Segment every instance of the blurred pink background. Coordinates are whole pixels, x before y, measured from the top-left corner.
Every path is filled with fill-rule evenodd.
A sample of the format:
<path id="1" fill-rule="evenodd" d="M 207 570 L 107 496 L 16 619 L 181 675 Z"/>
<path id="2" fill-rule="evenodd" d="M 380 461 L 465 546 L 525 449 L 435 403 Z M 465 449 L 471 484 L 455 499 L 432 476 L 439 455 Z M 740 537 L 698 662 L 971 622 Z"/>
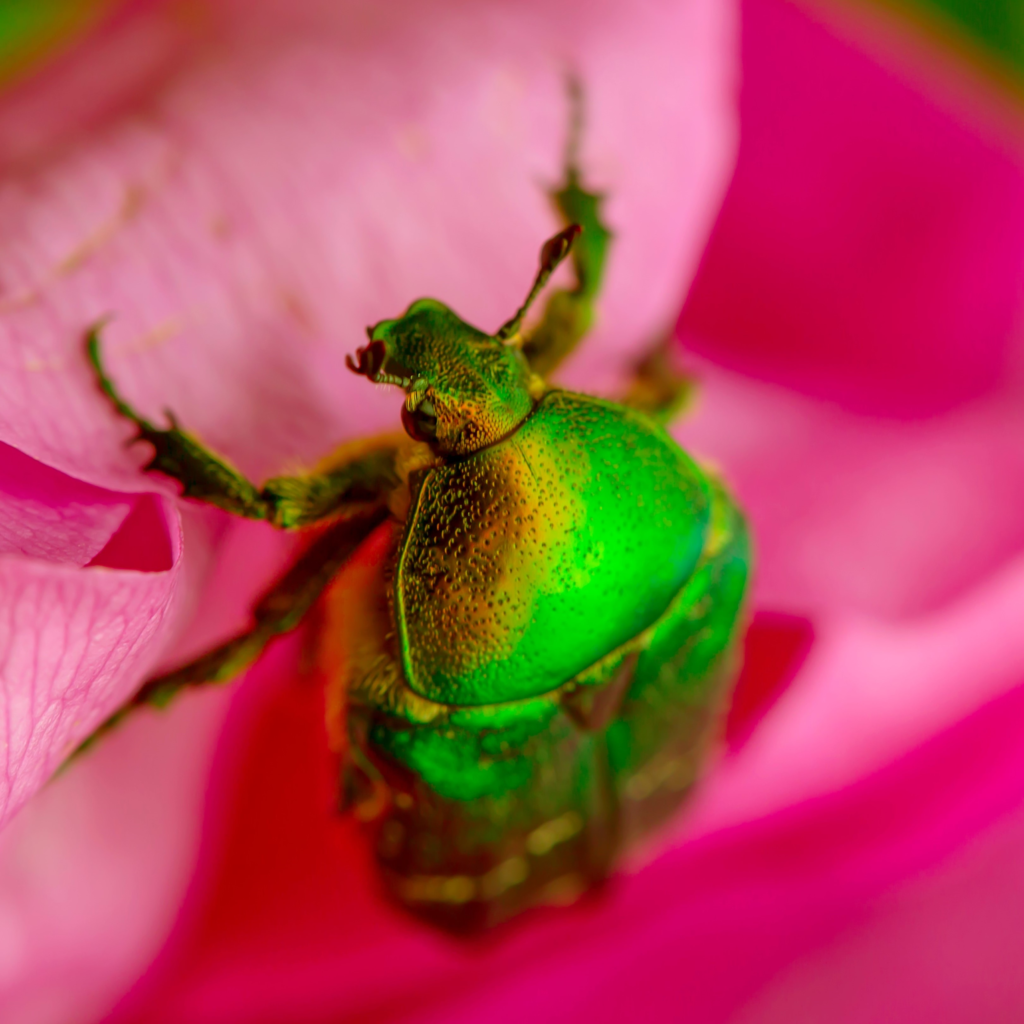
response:
<path id="1" fill-rule="evenodd" d="M 384 14 L 371 5 L 133 4 L 0 102 L 0 466 L 0 702 L 7 754 L 0 859 L 0 1019 L 25 1024 L 93 1022 L 564 1021 L 668 1020 L 749 1024 L 1018 1021 L 1024 1013 L 1024 978 L 1016 962 L 1024 934 L 1024 455 L 1024 160 L 1020 111 L 988 81 L 896 23 L 846 7 L 764 0 L 594 4 L 583 27 L 576 4 L 408 3 Z M 362 327 L 427 292 L 486 326 L 513 308 L 549 219 L 540 187 L 556 173 L 561 123 L 557 62 L 570 56 L 593 85 L 593 123 L 584 157 L 609 196 L 619 238 L 600 330 L 565 375 L 572 386 L 609 390 L 644 339 L 678 315 L 678 334 L 701 386 L 697 409 L 675 431 L 685 446 L 721 469 L 748 509 L 759 549 L 753 623 L 724 751 L 672 837 L 571 911 L 540 911 L 473 947 L 440 938 L 384 903 L 356 823 L 335 817 L 320 693 L 298 674 L 299 638 L 279 642 L 239 686 L 185 698 L 163 715 L 141 715 L 87 759 L 45 785 L 65 751 L 158 664 L 180 660 L 241 625 L 253 596 L 287 559 L 289 545 L 263 528 L 184 506 L 146 477 L 76 361 L 81 327 L 111 309 L 110 362 L 128 392 L 155 413 L 166 404 L 255 477 L 310 459 L 341 437 L 393 423 L 395 406 L 340 370 Z"/>

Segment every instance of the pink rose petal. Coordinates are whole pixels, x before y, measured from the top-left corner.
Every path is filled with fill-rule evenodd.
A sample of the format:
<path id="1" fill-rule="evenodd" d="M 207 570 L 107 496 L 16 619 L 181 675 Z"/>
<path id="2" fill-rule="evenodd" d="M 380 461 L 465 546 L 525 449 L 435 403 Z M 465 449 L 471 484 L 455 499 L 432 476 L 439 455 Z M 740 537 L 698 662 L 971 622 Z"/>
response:
<path id="1" fill-rule="evenodd" d="M 175 589 L 180 547 L 179 530 L 169 525 L 165 503 L 150 496 L 118 494 L 73 480 L 6 446 L 0 454 L 12 474 L 0 488 L 0 536 L 8 550 L 0 554 L 0 727 L 4 762 L 0 778 L 0 824 L 29 797 L 77 744 L 134 691 L 140 675 L 152 664 Z M 96 567 L 81 570 L 82 563 L 93 559 Z"/>
<path id="2" fill-rule="evenodd" d="M 199 842 L 205 781 L 227 694 L 216 691 L 184 699 L 164 713 L 141 716 L 137 723 L 116 733 L 73 768 L 49 783 L 5 829 L 0 839 L 0 1009 L 5 1024 L 57 1024 L 99 1019 L 157 952 L 179 910 Z"/>
<path id="3" fill-rule="evenodd" d="M 6 296 L 1 351 L 7 353 L 0 390 L 0 440 L 92 482 L 132 486 L 142 455 L 126 456 L 117 443 L 126 434 L 90 386 L 79 343 L 85 325 L 113 313 L 107 335 L 110 366 L 128 395 L 149 415 L 166 408 L 257 477 L 317 457 L 345 435 L 394 423 L 394 396 L 376 395 L 343 367 L 367 324 L 401 311 L 416 295 L 435 294 L 484 327 L 502 322 L 521 300 L 552 218 L 543 189 L 557 180 L 567 114 L 562 75 L 573 63 L 591 86 L 584 158 L 593 183 L 609 191 L 609 218 L 618 233 L 600 334 L 580 358 L 576 373 L 615 379 L 626 351 L 664 325 L 698 256 L 733 153 L 727 51 L 732 27 L 727 5 L 704 3 L 591 8 L 583 20 L 556 5 L 441 6 L 378 22 L 352 6 L 263 4 L 228 16 L 216 57 L 186 67 L 153 99 L 146 119 L 126 117 L 0 188 L 0 296 Z M 630 54 L 645 53 L 642 75 Z"/>
<path id="4" fill-rule="evenodd" d="M 930 871 L 879 897 L 853 925 L 782 970 L 735 1019 L 736 1024 L 806 1024 L 826 1019 L 835 1024 L 860 1024 L 893 1018 L 908 1024 L 954 1024 L 960 1022 L 1017 1020 L 1024 1001 L 1024 981 L 1018 968 L 1024 901 L 1020 867 L 1024 854 L 1024 822 L 1019 808 L 968 844 L 937 871 Z"/>
<path id="5" fill-rule="evenodd" d="M 37 461 L 7 445 L 0 445 L 0 553 L 5 555 L 18 554 L 33 558 L 79 566 L 89 563 L 106 546 L 133 508 L 130 496 L 104 490 L 69 477 Z"/>
<path id="6" fill-rule="evenodd" d="M 609 212 L 618 237 L 601 332 L 570 372 L 580 379 L 617 381 L 624 357 L 671 320 L 724 187 L 734 149 L 731 5 L 700 3 L 598 4 L 582 19 L 575 7 L 550 3 L 410 6 L 400 18 L 380 18 L 372 5 L 253 3 L 211 5 L 212 16 L 184 44 L 158 9 L 140 20 L 161 79 L 141 75 L 131 35 L 103 37 L 102 48 L 84 48 L 36 93 L 21 91 L 0 114 L 0 151 L 15 168 L 0 184 L 0 441 L 58 472 L 136 503 L 133 493 L 172 488 L 139 472 L 146 449 L 122 446 L 129 432 L 98 395 L 81 351 L 84 328 L 107 313 L 115 316 L 105 332 L 107 362 L 128 398 L 156 419 L 165 407 L 255 478 L 308 462 L 345 437 L 395 423 L 396 401 L 350 376 L 342 365 L 368 322 L 397 313 L 416 295 L 433 292 L 485 327 L 502 321 L 523 297 L 542 240 L 555 225 L 543 191 L 557 180 L 567 118 L 563 73 L 574 66 L 588 82 L 589 122 L 584 155 L 594 184 L 609 189 Z M 11 989 L 25 1006 L 84 943 L 61 1007 L 90 1006 L 140 961 L 133 937 L 146 949 L 177 893 L 191 843 L 174 843 L 171 855 L 148 858 L 130 835 L 114 847 L 143 863 L 119 888 L 107 872 L 100 829 L 86 828 L 79 885 L 103 877 L 109 885 L 59 941 L 45 938 L 61 921 L 30 905 L 25 926 L 34 936 Z M 139 644 L 122 680 L 76 710 L 82 727 L 101 716 L 157 661 L 169 664 L 236 630 L 284 549 L 263 535 L 188 512 L 182 565 L 164 576 L 179 608 Z M 99 529 L 71 531 L 92 568 L 68 570 L 77 581 L 159 577 L 138 557 L 149 549 L 139 507 L 106 544 Z M 181 795 L 167 802 L 168 822 L 184 815 L 183 835 L 192 836 L 196 775 L 183 771 Z M 92 118 L 89 135 L 69 135 L 59 90 L 76 92 L 74 108 Z M 147 877 L 152 896 L 137 901 L 138 921 L 125 911 Z M 134 112 L 131 91 L 142 81 L 150 91 Z M 177 633 L 188 614 L 197 616 L 194 630 Z M 41 770 L 22 782 L 25 792 L 46 774 Z M 131 610 L 151 612 L 137 596 Z"/>
<path id="7" fill-rule="evenodd" d="M 1017 808 L 1024 775 L 1024 689 L 1016 689 L 896 763 L 844 789 L 696 838 L 668 852 L 638 874 L 617 879 L 605 893 L 569 911 L 538 912 L 489 942 L 465 945 L 416 924 L 381 900 L 356 823 L 333 816 L 331 761 L 313 739 L 320 727 L 321 699 L 318 691 L 280 676 L 288 661 L 268 659 L 233 710 L 218 789 L 212 797 L 212 846 L 175 942 L 110 1022 L 244 1022 L 358 1019 L 424 1021 L 618 1019 L 627 1008 L 641 1019 L 673 1019 L 680 1007 L 695 1024 L 725 1020 L 795 960 L 861 922 L 896 886 L 943 865 L 969 837 L 991 828 Z"/>
<path id="8" fill-rule="evenodd" d="M 886 619 L 923 615 L 968 592 L 1024 548 L 1024 518 L 1017 512 L 1024 504 L 1024 400 L 1004 391 L 942 415 L 907 421 L 871 417 L 734 375 L 702 362 L 695 368 L 701 386 L 696 413 L 677 427 L 676 436 L 691 450 L 722 468 L 750 515 L 757 546 L 758 599 L 770 606 L 802 614 L 847 610 Z"/>
<path id="9" fill-rule="evenodd" d="M 737 171 L 679 324 L 683 345 L 725 365 L 787 386 L 768 389 L 704 364 L 696 366 L 703 390 L 696 418 L 679 429 L 684 442 L 722 466 L 750 512 L 758 543 L 758 595 L 767 605 L 801 614 L 850 608 L 883 618 L 923 614 L 964 593 L 1024 547 L 1024 447 L 1018 325 L 1024 287 L 1024 167 L 1018 146 L 929 102 L 899 72 L 885 68 L 794 7 L 774 0 L 751 0 L 745 5 L 743 126 Z M 797 400 L 792 387 L 814 396 Z"/>
<path id="10" fill-rule="evenodd" d="M 186 697 L 164 712 L 142 712 L 38 793 L 0 835 L 0 1018 L 24 1024 L 58 1024 L 97 1019 L 143 969 L 165 937 L 188 886 L 201 837 L 202 809 L 213 747 L 227 695 L 215 690 L 198 697 Z M 177 570 L 179 608 L 169 629 L 174 642 L 153 667 L 170 666 L 211 646 L 248 623 L 253 594 L 280 572 L 290 553 L 290 540 L 262 523 L 231 520 L 214 510 L 182 507 L 186 556 Z M 146 517 L 134 511 L 92 562 L 118 563 L 153 556 L 152 546 L 142 545 Z M 154 498 L 126 496 L 152 513 Z M 185 634 L 179 631 L 190 615 L 194 618 Z"/>
<path id="11" fill-rule="evenodd" d="M 190 44 L 195 45 L 200 19 L 173 16 L 173 6 L 165 0 L 103 0 L 92 6 L 108 8 L 100 14 L 100 23 L 85 35 L 60 41 L 59 50 L 41 54 L 34 68 L 25 68 L 14 86 L 7 85 L 0 108 L 0 167 L 15 172 L 60 147 L 67 136 L 87 132 L 129 100 L 135 103 L 167 74 L 173 62 Z M 170 17 L 138 17 L 140 10 L 169 7 Z M 59 20 L 58 8 L 75 4 L 49 5 Z M 81 32 L 87 26 L 78 26 L 75 31 Z"/>
<path id="12" fill-rule="evenodd" d="M 725 760 L 698 800 L 689 827 L 694 830 L 713 831 L 847 786 L 1016 686 L 1024 679 L 1024 635 L 1018 627 L 1024 600 L 1024 558 L 1018 558 L 982 586 L 935 613 L 908 624 L 895 625 L 852 616 L 815 622 L 815 642 L 801 671 L 778 700 L 738 756 Z"/>

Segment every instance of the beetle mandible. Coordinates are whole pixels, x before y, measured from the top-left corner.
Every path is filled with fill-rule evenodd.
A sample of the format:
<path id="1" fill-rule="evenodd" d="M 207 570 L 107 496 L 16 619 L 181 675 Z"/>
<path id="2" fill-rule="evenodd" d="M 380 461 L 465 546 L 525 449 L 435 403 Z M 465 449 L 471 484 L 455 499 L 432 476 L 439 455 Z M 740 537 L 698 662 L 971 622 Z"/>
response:
<path id="1" fill-rule="evenodd" d="M 311 473 L 253 484 L 175 423 L 158 428 L 122 400 L 102 365 L 97 328 L 88 337 L 88 354 L 102 391 L 156 453 L 146 467 L 180 480 L 183 496 L 313 536 L 299 560 L 255 606 L 253 629 L 176 671 L 150 681 L 94 735 L 99 735 L 137 705 L 164 703 L 184 687 L 230 679 L 254 661 L 273 637 L 294 627 L 321 601 L 320 659 L 327 681 L 328 733 L 341 756 L 342 802 L 369 824 L 386 887 L 405 906 L 445 928 L 466 932 L 501 921 L 532 905 L 568 902 L 607 876 L 619 856 L 671 815 L 695 780 L 735 678 L 750 557 L 744 518 L 717 478 L 688 457 L 661 426 L 683 401 L 688 381 L 673 369 L 667 340 L 647 352 L 620 402 L 560 390 L 548 378 L 583 338 L 593 317 L 611 236 L 601 220 L 601 197 L 584 189 L 576 157 L 578 122 L 570 137 L 564 182 L 551 196 L 566 227 L 543 245 L 537 276 L 521 309 L 493 335 L 474 328 L 436 299 L 418 299 L 399 317 L 374 325 L 349 368 L 369 379 L 404 390 L 401 433 L 347 445 Z M 557 266 L 571 252 L 575 283 L 552 293 L 536 326 L 523 326 L 527 312 Z"/>

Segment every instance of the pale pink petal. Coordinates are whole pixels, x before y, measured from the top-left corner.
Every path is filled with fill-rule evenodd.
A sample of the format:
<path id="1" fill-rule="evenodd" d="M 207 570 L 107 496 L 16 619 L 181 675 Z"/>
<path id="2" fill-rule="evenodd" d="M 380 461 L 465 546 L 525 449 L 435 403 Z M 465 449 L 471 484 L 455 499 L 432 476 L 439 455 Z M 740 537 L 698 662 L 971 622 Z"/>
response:
<path id="1" fill-rule="evenodd" d="M 702 386 L 695 414 L 675 431 L 684 445 L 722 469 L 750 515 L 757 546 L 757 595 L 762 604 L 803 614 L 850 611 L 885 619 L 912 617 L 932 611 L 980 583 L 1024 546 L 1024 402 L 1006 390 L 946 413 L 919 420 L 891 420 L 848 411 L 832 403 L 751 381 L 702 362 L 695 369 Z"/>
<path id="2" fill-rule="evenodd" d="M 161 627 L 171 607 L 180 559 L 180 539 L 176 522 L 170 525 L 165 501 L 151 496 L 118 494 L 80 483 L 8 447 L 0 453 L 11 473 L 0 486 L 0 730 L 3 754 L 0 776 L 0 823 L 4 822 L 94 728 L 128 698 L 160 649 Z"/>
<path id="3" fill-rule="evenodd" d="M 0 837 L 0 1003 L 3 1019 L 25 1024 L 57 1024 L 96 1019 L 154 956 L 180 906 L 197 854 L 210 756 L 226 697 L 215 691 L 199 699 L 185 698 L 169 711 L 141 713 L 37 794 Z M 191 507 L 183 509 L 187 556 L 177 570 L 179 607 L 161 644 L 150 644 L 149 661 L 162 654 L 154 665 L 177 663 L 247 624 L 253 594 L 275 576 L 289 556 L 290 543 L 264 524 L 228 521 L 219 514 Z M 120 562 L 132 552 L 132 515 L 94 561 Z M 79 709 L 76 729 L 89 728 L 88 714 L 97 714 L 107 699 L 123 699 L 94 686 Z M 88 569 L 74 577 L 85 587 L 93 575 L 146 579 L 151 573 Z M 136 686 L 138 670 L 128 683 Z"/>
<path id="4" fill-rule="evenodd" d="M 188 884 L 200 836 L 202 792 L 227 693 L 215 692 L 184 699 L 161 716 L 148 715 L 117 733 L 72 770 L 56 778 L 26 806 L 0 837 L 0 1006 L 3 1020 L 12 1024 L 47 1024 L 98 1019 L 159 949 Z"/>
<path id="5" fill-rule="evenodd" d="M 666 324 L 697 261 L 732 159 L 731 66 L 721 55 L 732 45 L 730 6 L 707 2 L 591 5 L 584 18 L 571 6 L 534 3 L 410 7 L 402 17 L 373 18 L 370 7 L 268 3 L 217 7 L 220 37 L 151 99 L 144 117 L 125 116 L 0 185 L 0 296 L 4 306 L 0 440 L 93 482 L 137 486 L 141 453 L 126 455 L 118 443 L 125 433 L 90 385 L 80 345 L 84 326 L 109 313 L 108 362 L 129 397 L 155 417 L 165 406 L 250 473 L 261 475 L 319 455 L 348 433 L 393 425 L 395 397 L 375 393 L 343 367 L 367 324 L 399 312 L 417 295 L 436 294 L 483 327 L 498 325 L 518 305 L 533 271 L 539 244 L 554 224 L 543 189 L 557 180 L 566 127 L 565 72 L 574 66 L 588 83 L 589 124 L 583 156 L 593 183 L 609 192 L 609 218 L 618 233 L 600 334 L 580 358 L 574 374 L 614 380 L 626 351 Z"/>

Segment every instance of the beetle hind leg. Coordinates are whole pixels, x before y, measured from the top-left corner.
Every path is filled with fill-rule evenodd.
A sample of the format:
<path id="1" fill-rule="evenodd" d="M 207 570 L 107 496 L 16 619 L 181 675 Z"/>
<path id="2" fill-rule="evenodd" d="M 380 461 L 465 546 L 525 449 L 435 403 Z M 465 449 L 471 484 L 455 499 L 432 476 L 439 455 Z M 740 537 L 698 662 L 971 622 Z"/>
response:
<path id="1" fill-rule="evenodd" d="M 70 756 L 76 757 L 138 708 L 143 706 L 164 707 L 185 689 L 230 681 L 254 663 L 274 638 L 297 627 L 344 564 L 371 532 L 387 518 L 386 506 L 379 504 L 342 519 L 327 528 L 275 585 L 270 588 L 255 606 L 253 627 L 180 668 L 148 680 L 132 699 L 97 728 Z"/>

